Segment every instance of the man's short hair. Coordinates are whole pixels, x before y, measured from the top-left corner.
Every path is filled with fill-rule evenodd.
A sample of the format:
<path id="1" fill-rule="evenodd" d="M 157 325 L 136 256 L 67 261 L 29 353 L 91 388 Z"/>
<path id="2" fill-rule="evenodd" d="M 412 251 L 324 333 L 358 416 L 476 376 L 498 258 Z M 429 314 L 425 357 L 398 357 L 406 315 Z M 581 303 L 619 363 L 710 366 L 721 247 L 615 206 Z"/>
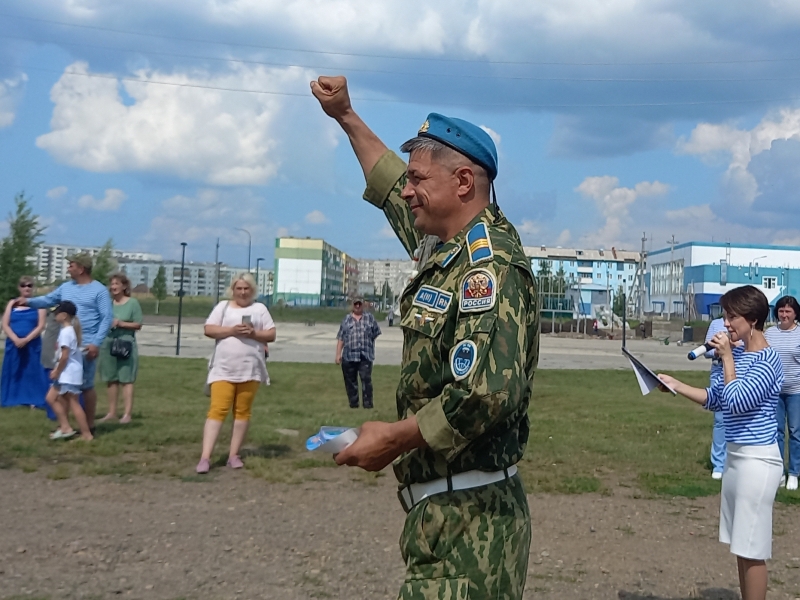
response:
<path id="1" fill-rule="evenodd" d="M 485 177 L 488 185 L 488 175 L 485 168 L 477 164 L 468 157 L 453 149 L 443 143 L 428 137 L 417 136 L 404 143 L 400 148 L 401 152 L 410 154 L 416 151 L 430 153 L 432 159 L 441 164 L 445 164 L 452 167 L 465 166 L 470 166 L 477 177 Z"/>

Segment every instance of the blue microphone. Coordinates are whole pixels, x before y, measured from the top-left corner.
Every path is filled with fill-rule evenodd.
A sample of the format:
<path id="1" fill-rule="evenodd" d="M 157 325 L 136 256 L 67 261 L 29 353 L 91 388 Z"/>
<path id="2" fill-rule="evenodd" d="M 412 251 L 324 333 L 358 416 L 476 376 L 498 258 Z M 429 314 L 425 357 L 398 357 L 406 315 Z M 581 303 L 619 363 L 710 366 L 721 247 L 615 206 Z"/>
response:
<path id="1" fill-rule="evenodd" d="M 705 354 L 705 353 L 709 351 L 714 350 L 713 346 L 709 343 L 705 343 L 688 353 L 688 357 L 686 357 L 690 360 L 694 360 Z"/>

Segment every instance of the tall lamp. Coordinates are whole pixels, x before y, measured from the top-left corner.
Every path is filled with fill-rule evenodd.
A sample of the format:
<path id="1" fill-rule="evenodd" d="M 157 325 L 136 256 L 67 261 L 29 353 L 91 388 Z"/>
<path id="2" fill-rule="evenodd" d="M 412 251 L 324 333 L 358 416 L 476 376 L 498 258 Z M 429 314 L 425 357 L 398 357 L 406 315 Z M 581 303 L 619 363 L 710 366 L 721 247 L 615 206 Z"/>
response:
<path id="1" fill-rule="evenodd" d="M 182 307 L 184 291 L 184 276 L 185 254 L 187 243 L 185 242 L 181 242 L 182 249 L 182 253 L 180 277 L 181 277 L 178 295 L 179 295 L 178 317 L 176 346 L 176 356 L 180 355 L 181 326 L 182 318 Z"/>

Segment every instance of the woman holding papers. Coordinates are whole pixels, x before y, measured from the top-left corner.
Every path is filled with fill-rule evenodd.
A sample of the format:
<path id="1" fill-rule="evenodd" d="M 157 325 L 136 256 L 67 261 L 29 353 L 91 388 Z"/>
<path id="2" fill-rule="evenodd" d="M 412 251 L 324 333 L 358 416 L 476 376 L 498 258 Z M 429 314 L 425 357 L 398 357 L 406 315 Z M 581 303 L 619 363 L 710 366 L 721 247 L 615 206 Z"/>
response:
<path id="1" fill-rule="evenodd" d="M 772 508 L 783 470 L 783 465 L 777 443 L 776 408 L 784 377 L 780 356 L 768 345 L 762 329 L 769 313 L 768 301 L 760 290 L 748 285 L 730 291 L 721 298 L 727 332 L 719 332 L 710 341 L 722 362 L 723 376 L 714 380 L 712 387 L 701 389 L 687 385 L 668 375 L 659 375 L 660 379 L 680 394 L 710 410 L 723 412 L 727 448 L 727 458 L 722 480 L 719 540 L 730 545 L 730 551 L 736 555 L 742 600 L 764 600 L 767 588 L 767 569 L 765 560 L 771 557 L 772 535 Z M 738 339 L 744 343 L 738 347 L 731 346 Z"/>

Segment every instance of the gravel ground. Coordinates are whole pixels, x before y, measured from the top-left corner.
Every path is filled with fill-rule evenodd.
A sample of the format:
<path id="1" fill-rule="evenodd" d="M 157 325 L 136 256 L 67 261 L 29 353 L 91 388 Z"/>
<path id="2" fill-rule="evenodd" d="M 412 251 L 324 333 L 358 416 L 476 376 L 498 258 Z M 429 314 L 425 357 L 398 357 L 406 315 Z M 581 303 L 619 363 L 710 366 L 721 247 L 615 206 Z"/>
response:
<path id="1" fill-rule="evenodd" d="M 32 598 L 253 599 L 305 600 L 310 598 L 393 599 L 403 576 L 403 564 L 396 544 L 404 516 L 397 503 L 392 476 L 372 478 L 350 469 L 315 469 L 304 484 L 272 484 L 250 477 L 246 472 L 216 471 L 207 479 L 81 478 L 53 481 L 38 473 L 26 474 L 13 470 L 0 470 L 0 598 Z M 621 598 L 626 600 L 703 598 L 717 600 L 738 599 L 735 559 L 717 540 L 718 497 L 687 500 L 638 498 L 635 489 L 617 486 L 610 495 L 530 496 L 534 530 L 526 598 L 548 599 Z M 772 599 L 800 599 L 800 527 L 798 507 L 777 506 L 775 524 L 774 560 L 770 562 Z"/>

